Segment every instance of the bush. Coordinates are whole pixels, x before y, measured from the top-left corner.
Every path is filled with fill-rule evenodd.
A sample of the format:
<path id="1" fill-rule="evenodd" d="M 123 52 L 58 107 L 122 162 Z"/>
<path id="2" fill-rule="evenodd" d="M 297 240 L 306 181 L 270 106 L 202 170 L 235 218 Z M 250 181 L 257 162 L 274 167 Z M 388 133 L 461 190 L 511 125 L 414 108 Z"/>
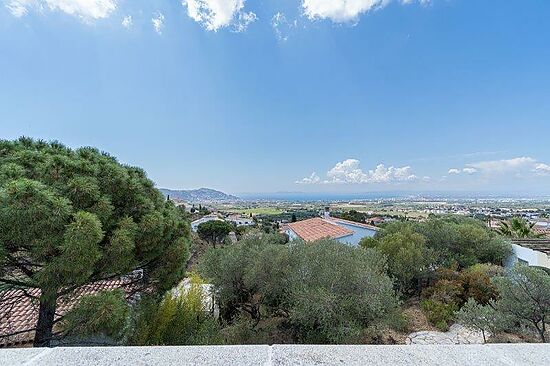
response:
<path id="1" fill-rule="evenodd" d="M 388 271 L 391 277 L 395 278 L 396 282 L 396 288 L 400 291 L 406 293 L 413 291 L 417 293 L 421 291 L 419 284 L 426 272 L 431 259 L 431 254 L 426 245 L 426 238 L 422 235 L 413 231 L 411 227 L 406 227 L 401 230 L 384 236 L 378 239 L 374 238 L 366 238 L 361 241 L 362 248 L 373 248 L 379 251 L 387 257 L 388 263 Z"/>
<path id="2" fill-rule="evenodd" d="M 498 266 L 487 264 L 477 264 L 460 272 L 459 279 L 463 287 L 463 293 L 462 298 L 463 302 L 470 298 L 474 299 L 477 303 L 484 305 L 488 304 L 491 300 L 495 300 L 498 295 L 498 290 L 492 279 L 504 273 L 504 269 Z"/>
<path id="3" fill-rule="evenodd" d="M 151 297 L 143 298 L 131 315 L 131 325 L 128 331 L 127 344 L 132 345 L 187 345 L 218 344 L 223 342 L 220 330 L 220 326 L 216 319 L 205 308 L 205 295 L 201 287 L 202 282 L 198 277 L 192 276 L 190 289 L 185 291 L 181 288 L 165 295 L 160 302 Z"/>
<path id="4" fill-rule="evenodd" d="M 363 337 L 363 330 L 371 324 L 389 322 L 398 311 L 398 304 L 393 291 L 391 280 L 386 276 L 383 256 L 373 250 L 361 250 L 330 240 L 322 240 L 307 244 L 299 242 L 286 246 L 271 244 L 270 237 L 266 235 L 246 238 L 231 247 L 210 250 L 205 256 L 199 267 L 202 274 L 208 278 L 215 287 L 223 316 L 226 321 L 233 322 L 245 313 L 252 319 L 252 327 L 257 326 L 261 319 L 277 316 L 286 318 L 297 341 L 304 342 L 326 343 L 357 342 Z"/>
<path id="5" fill-rule="evenodd" d="M 548 332 L 547 325 L 550 320 L 550 275 L 541 269 L 518 264 L 513 269 L 507 276 L 500 277 L 495 279 L 495 283 L 500 295 L 499 299 L 496 302 L 495 306 L 502 319 L 508 319 L 510 324 L 528 329 L 530 331 L 537 334 L 541 342 L 548 342 Z"/>
<path id="6" fill-rule="evenodd" d="M 423 235 L 426 239 L 426 245 L 434 255 L 432 263 L 433 268 L 443 266 L 448 267 L 456 264 L 462 269 L 480 263 L 491 263 L 499 266 L 510 255 L 512 250 L 509 242 L 501 238 L 487 228 L 482 221 L 456 216 L 431 217 L 425 222 L 421 223 L 403 222 L 394 222 L 389 224 L 377 235 L 379 238 L 400 232 L 411 230 Z"/>
<path id="7" fill-rule="evenodd" d="M 307 343 L 333 343 L 358 342 L 364 328 L 374 324 L 388 322 L 397 312 L 397 302 L 393 292 L 391 280 L 384 273 L 384 258 L 372 250 L 360 250 L 329 240 L 323 240 L 310 244 L 297 245 L 292 255 L 299 258 L 299 265 L 292 274 L 290 319 L 297 332 L 298 339 Z"/>
<path id="8" fill-rule="evenodd" d="M 456 312 L 459 308 L 456 303 L 446 303 L 438 300 L 430 299 L 426 299 L 421 302 L 421 307 L 423 311 L 426 315 L 429 321 L 441 331 L 447 331 L 449 328 L 449 324 L 453 321 Z"/>
<path id="9" fill-rule="evenodd" d="M 440 279 L 432 286 L 424 290 L 423 295 L 424 299 L 421 303 L 421 307 L 429 321 L 439 329 L 443 330 L 447 330 L 454 317 L 455 313 L 460 307 L 462 300 L 463 287 L 459 281 L 447 279 Z"/>
<path id="10" fill-rule="evenodd" d="M 83 297 L 77 305 L 67 313 L 62 322 L 62 328 L 66 335 L 79 338 L 100 337 L 106 337 L 114 341 L 118 341 L 122 339 L 126 324 L 129 310 L 123 290 L 114 290 L 112 291 L 104 291 L 97 294 Z"/>
<path id="11" fill-rule="evenodd" d="M 488 305 L 482 305 L 476 302 L 474 299 L 470 298 L 458 313 L 457 315 L 457 319 L 459 323 L 472 330 L 478 331 L 482 333 L 484 343 L 487 342 L 487 337 L 490 332 L 495 333 L 499 319 L 499 315 L 494 308 L 494 304 Z"/>

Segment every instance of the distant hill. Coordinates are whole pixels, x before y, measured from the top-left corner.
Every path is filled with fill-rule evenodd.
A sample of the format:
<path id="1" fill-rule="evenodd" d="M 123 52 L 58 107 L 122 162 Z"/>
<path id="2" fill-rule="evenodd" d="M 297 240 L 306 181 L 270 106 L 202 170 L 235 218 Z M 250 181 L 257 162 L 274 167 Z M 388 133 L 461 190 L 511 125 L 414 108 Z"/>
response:
<path id="1" fill-rule="evenodd" d="M 165 189 L 161 188 L 160 191 L 166 196 L 170 196 L 171 198 L 183 200 L 189 202 L 212 202 L 235 201 L 240 200 L 238 197 L 224 193 L 224 192 L 206 188 L 202 188 L 194 190 L 177 190 Z"/>

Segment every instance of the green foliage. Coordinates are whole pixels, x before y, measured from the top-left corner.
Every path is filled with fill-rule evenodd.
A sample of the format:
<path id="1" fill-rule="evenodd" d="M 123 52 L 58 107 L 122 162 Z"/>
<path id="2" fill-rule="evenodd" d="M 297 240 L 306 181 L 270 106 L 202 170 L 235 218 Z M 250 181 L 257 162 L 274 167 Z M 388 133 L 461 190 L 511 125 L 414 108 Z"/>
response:
<path id="1" fill-rule="evenodd" d="M 421 307 L 430 322 L 437 327 L 440 331 L 447 331 L 451 322 L 455 318 L 455 313 L 459 308 L 456 303 L 447 303 L 437 300 L 430 299 L 426 299 L 421 302 Z"/>
<path id="2" fill-rule="evenodd" d="M 365 248 L 373 248 L 379 251 L 387 257 L 389 274 L 396 279 L 397 287 L 401 292 L 407 292 L 411 290 L 419 290 L 418 284 L 426 272 L 431 261 L 431 254 L 426 245 L 426 240 L 424 236 L 415 232 L 410 227 L 406 227 L 402 230 L 386 235 L 379 239 L 373 238 L 367 238 L 362 240 L 361 245 Z"/>
<path id="3" fill-rule="evenodd" d="M 197 233 L 201 239 L 205 240 L 212 244 L 214 247 L 218 244 L 223 243 L 223 241 L 232 230 L 233 232 L 233 227 L 230 223 L 220 220 L 212 220 L 200 224 L 197 229 Z"/>
<path id="4" fill-rule="evenodd" d="M 377 322 L 383 323 L 396 313 L 397 302 L 393 293 L 390 279 L 384 275 L 384 259 L 371 250 L 360 250 L 329 240 L 321 240 L 310 245 L 306 244 L 297 245 L 292 256 L 299 259 L 297 270 L 292 273 L 290 320 L 298 330 L 299 338 L 305 342 L 338 343 L 357 340 L 362 329 Z"/>
<path id="5" fill-rule="evenodd" d="M 8 287 L 41 288 L 43 296 L 40 300 L 40 315 L 55 312 L 55 298 L 70 295 L 72 290 L 82 285 L 103 279 L 124 275 L 136 269 L 142 270 L 145 275 L 143 285 L 162 292 L 176 284 L 184 273 L 188 252 L 189 228 L 172 202 L 167 202 L 141 169 L 122 165 L 114 158 L 93 148 L 70 149 L 56 142 L 49 143 L 23 138 L 16 141 L 0 140 L 0 260 L 4 261 L 0 275 L 0 286 Z M 48 345 L 52 326 L 54 319 L 39 316 L 40 329 L 36 333 L 36 345 Z"/>
<path id="6" fill-rule="evenodd" d="M 248 314 L 256 326 L 261 318 L 278 315 L 285 317 L 299 342 L 333 343 L 358 341 L 366 327 L 373 324 L 388 322 L 397 312 L 397 303 L 390 280 L 385 274 L 384 257 L 372 250 L 359 250 L 331 240 L 322 240 L 309 244 L 297 243 L 287 246 L 272 244 L 272 235 L 246 237 L 234 246 L 211 250 L 204 256 L 199 268 L 215 287 L 223 318 L 230 322 L 244 313 Z"/>
<path id="7" fill-rule="evenodd" d="M 457 314 L 457 322 L 472 330 L 481 332 L 485 343 L 487 341 L 487 337 L 490 332 L 494 333 L 497 328 L 497 325 L 499 321 L 499 315 L 494 308 L 494 304 L 486 305 L 482 305 L 478 303 L 472 298 L 470 298 Z"/>
<path id="8" fill-rule="evenodd" d="M 456 280 L 440 279 L 432 286 L 425 289 L 422 295 L 424 299 L 421 303 L 421 306 L 429 321 L 438 328 L 442 330 L 447 330 L 449 326 L 454 319 L 455 313 L 460 307 L 461 303 L 461 297 L 463 289 L 460 282 Z"/>
<path id="9" fill-rule="evenodd" d="M 347 220 L 361 223 L 365 223 L 366 219 L 369 216 L 365 213 L 359 212 L 355 210 L 351 210 L 338 214 L 334 214 L 335 217 L 338 217 Z"/>
<path id="10" fill-rule="evenodd" d="M 497 288 L 493 282 L 493 278 L 503 274 L 503 268 L 498 266 L 487 264 L 478 264 L 460 271 L 455 268 L 440 268 L 435 272 L 436 280 L 431 286 L 424 289 L 422 293 L 422 308 L 427 317 L 430 322 L 442 330 L 446 330 L 455 317 L 456 313 L 467 300 L 471 298 L 475 301 L 483 305 L 491 303 L 498 297 L 498 292 Z"/>
<path id="11" fill-rule="evenodd" d="M 523 219 L 519 217 L 515 217 L 508 221 L 502 221 L 498 230 L 499 233 L 504 236 L 514 238 L 534 238 L 541 237 L 543 234 L 536 233 L 533 229 L 535 223 L 530 223 Z"/>
<path id="12" fill-rule="evenodd" d="M 458 278 L 463 288 L 462 295 L 462 300 L 465 301 L 472 298 L 478 303 L 484 305 L 489 303 L 498 297 L 498 290 L 493 282 L 493 278 L 503 275 L 504 271 L 502 267 L 488 264 L 478 264 L 461 271 Z"/>
<path id="13" fill-rule="evenodd" d="M 120 340 L 123 336 L 129 311 L 129 307 L 126 301 L 124 292 L 121 290 L 114 290 L 101 292 L 97 294 L 83 297 L 77 305 L 67 313 L 62 323 L 62 328 L 67 335 L 74 335 L 79 337 L 106 336 L 114 340 Z"/>
<path id="14" fill-rule="evenodd" d="M 133 311 L 131 317 L 131 324 L 128 331 L 127 344 L 132 345 L 201 345 L 223 343 L 219 324 L 205 308 L 206 299 L 202 287 L 203 281 L 197 276 L 192 276 L 189 289 L 179 287 L 164 296 L 160 302 L 151 297 L 145 297 Z"/>
<path id="15" fill-rule="evenodd" d="M 407 222 L 394 222 L 387 225 L 377 236 L 379 238 L 406 230 L 411 230 L 422 235 L 426 238 L 426 246 L 433 255 L 431 266 L 435 268 L 440 267 L 449 267 L 457 263 L 460 269 L 480 263 L 489 263 L 500 265 L 512 252 L 510 243 L 497 236 L 486 227 L 483 222 L 473 219 L 456 216 L 449 216 L 439 217 L 431 216 L 427 221 L 419 223 Z"/>
<path id="16" fill-rule="evenodd" d="M 518 264 L 516 265 L 508 276 L 495 278 L 495 283 L 498 289 L 500 296 L 496 303 L 495 307 L 502 317 L 508 319 L 513 323 L 520 324 L 537 333 L 541 341 L 544 342 L 548 341 L 547 324 L 550 319 L 550 276 L 541 269 Z"/>

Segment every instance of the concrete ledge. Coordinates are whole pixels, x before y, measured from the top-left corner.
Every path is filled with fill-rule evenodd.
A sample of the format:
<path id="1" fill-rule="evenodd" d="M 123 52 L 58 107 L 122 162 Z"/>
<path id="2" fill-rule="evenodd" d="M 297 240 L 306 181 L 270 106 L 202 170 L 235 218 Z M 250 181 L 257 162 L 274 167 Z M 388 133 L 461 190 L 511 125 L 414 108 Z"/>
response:
<path id="1" fill-rule="evenodd" d="M 550 344 L 494 344 L 490 345 L 465 345 L 383 346 L 368 345 L 364 346 L 300 345 L 216 346 L 146 347 L 80 347 L 40 349 L 0 349 L 0 365 L 48 365 L 79 366 L 96 365 L 100 366 L 115 365 L 215 365 L 225 366 L 230 365 L 395 365 L 485 365 L 489 366 L 504 365 L 550 365 Z"/>

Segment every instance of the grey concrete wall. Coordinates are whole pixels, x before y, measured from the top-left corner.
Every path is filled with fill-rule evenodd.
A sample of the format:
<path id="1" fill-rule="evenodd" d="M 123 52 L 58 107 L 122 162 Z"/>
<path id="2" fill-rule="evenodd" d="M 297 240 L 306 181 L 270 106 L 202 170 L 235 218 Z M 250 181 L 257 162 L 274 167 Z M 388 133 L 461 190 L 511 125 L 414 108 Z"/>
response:
<path id="1" fill-rule="evenodd" d="M 514 365 L 550 365 L 550 344 L 502 344 L 496 345 L 396 346 L 319 346 L 297 345 L 247 346 L 129 347 L 83 347 L 40 349 L 0 349 L 0 365 L 53 365 L 74 366 L 161 365 L 267 365 L 393 365 L 477 365 L 481 366 Z"/>

